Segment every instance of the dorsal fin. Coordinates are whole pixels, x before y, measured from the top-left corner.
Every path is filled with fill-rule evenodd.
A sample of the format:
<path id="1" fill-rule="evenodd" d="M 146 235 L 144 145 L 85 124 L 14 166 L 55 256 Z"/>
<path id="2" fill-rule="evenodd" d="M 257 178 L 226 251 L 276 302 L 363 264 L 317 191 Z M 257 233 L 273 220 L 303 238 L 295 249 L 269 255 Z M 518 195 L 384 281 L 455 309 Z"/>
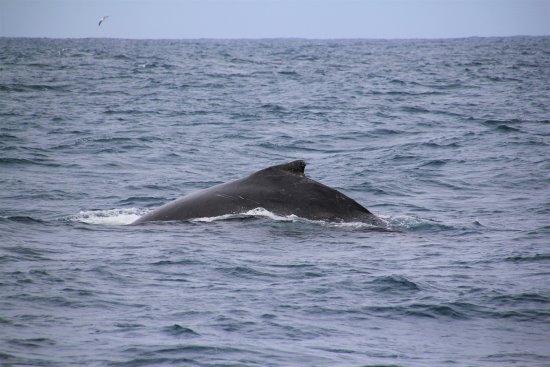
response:
<path id="1" fill-rule="evenodd" d="M 306 166 L 306 162 L 303 160 L 296 160 L 291 162 L 279 165 L 269 167 L 261 171 L 282 171 L 286 172 L 300 176 L 304 176 L 304 171 Z"/>

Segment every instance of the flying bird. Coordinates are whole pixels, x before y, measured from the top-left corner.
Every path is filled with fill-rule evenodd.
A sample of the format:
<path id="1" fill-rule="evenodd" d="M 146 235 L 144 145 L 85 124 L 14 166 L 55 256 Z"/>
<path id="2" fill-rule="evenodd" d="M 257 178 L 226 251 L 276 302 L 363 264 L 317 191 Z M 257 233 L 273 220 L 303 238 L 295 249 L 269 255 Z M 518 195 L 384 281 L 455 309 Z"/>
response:
<path id="1" fill-rule="evenodd" d="M 104 16 L 100 18 L 98 25 L 98 28 L 102 23 L 102 22 L 108 18 L 110 16 Z"/>

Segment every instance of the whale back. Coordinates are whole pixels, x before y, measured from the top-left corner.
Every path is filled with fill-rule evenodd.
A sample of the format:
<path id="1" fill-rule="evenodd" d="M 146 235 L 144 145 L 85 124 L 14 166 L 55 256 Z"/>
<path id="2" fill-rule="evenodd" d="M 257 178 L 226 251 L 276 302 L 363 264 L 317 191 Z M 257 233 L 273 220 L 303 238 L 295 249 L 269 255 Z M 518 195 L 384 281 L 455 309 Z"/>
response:
<path id="1" fill-rule="evenodd" d="M 306 163 L 301 159 L 288 163 L 269 167 L 256 172 L 242 179 L 218 185 L 192 193 L 162 206 L 138 219 L 135 224 L 148 221 L 169 220 L 185 220 L 203 217 L 213 217 L 222 215 L 243 213 L 252 209 L 260 207 L 279 215 L 291 215 L 314 220 L 375 222 L 379 219 L 354 200 L 336 190 L 311 179 L 305 176 Z"/>

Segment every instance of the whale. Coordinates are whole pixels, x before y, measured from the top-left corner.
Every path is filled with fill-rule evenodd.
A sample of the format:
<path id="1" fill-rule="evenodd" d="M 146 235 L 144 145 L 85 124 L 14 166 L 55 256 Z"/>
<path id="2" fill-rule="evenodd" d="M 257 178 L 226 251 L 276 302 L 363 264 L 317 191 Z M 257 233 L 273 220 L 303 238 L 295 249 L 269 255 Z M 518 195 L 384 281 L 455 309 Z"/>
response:
<path id="1" fill-rule="evenodd" d="M 333 222 L 357 222 L 366 223 L 376 226 L 383 226 L 384 222 L 362 205 L 339 191 L 314 180 L 305 175 L 306 162 L 302 160 L 296 160 L 291 162 L 264 168 L 246 177 L 197 191 L 165 204 L 145 214 L 133 222 L 134 225 L 158 221 L 186 221 L 199 218 L 214 217 L 230 214 L 242 214 L 257 208 L 261 208 L 281 216 L 295 216 L 309 220 Z"/>

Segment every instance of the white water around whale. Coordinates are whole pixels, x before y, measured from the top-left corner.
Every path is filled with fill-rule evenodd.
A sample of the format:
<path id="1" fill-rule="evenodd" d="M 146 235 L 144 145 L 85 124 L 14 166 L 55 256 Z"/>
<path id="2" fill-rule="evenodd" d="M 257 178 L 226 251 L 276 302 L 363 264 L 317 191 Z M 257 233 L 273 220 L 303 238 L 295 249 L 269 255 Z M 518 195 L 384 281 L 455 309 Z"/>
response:
<path id="1" fill-rule="evenodd" d="M 81 211 L 75 215 L 66 217 L 67 220 L 89 224 L 106 225 L 126 225 L 130 224 L 146 213 L 144 210 L 136 208 L 120 208 L 118 209 L 97 210 Z"/>
<path id="2" fill-rule="evenodd" d="M 287 222 L 294 222 L 299 221 L 318 224 L 318 225 L 355 228 L 377 228 L 374 225 L 361 222 L 330 222 L 319 220 L 311 220 L 293 215 L 281 216 L 260 207 L 241 213 L 227 214 L 219 216 L 196 218 L 186 221 L 193 223 L 210 223 L 215 221 L 232 220 L 259 218 L 265 218 L 276 221 Z M 82 211 L 76 215 L 68 216 L 65 220 L 97 225 L 129 225 L 142 216 L 151 210 L 146 210 L 135 208 L 120 208 L 118 209 L 96 210 Z M 402 226 L 404 222 L 413 222 L 414 218 L 409 218 L 405 220 L 401 218 L 394 220 L 390 218 L 380 217 L 387 225 L 389 229 L 398 230 L 401 228 L 410 228 L 407 226 Z M 172 221 L 174 224 L 183 223 L 180 221 Z"/>

